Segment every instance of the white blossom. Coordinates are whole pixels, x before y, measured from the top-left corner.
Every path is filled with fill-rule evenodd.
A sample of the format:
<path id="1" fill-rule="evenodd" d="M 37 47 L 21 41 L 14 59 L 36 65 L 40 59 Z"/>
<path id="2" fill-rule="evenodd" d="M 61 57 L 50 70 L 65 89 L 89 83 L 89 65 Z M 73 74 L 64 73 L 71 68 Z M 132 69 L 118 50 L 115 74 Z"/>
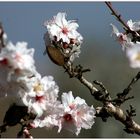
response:
<path id="1" fill-rule="evenodd" d="M 126 34 L 122 33 L 120 33 L 116 27 L 116 25 L 115 27 L 112 23 L 111 25 L 113 29 L 113 34 L 115 34 L 118 40 L 122 46 L 124 52 L 125 52 L 128 59 L 130 63 L 130 66 L 133 68 L 140 68 L 140 42 L 137 41 L 135 42 L 132 41 L 133 37 L 132 37 L 131 33 Z M 132 20 L 129 20 L 127 23 L 127 24 L 130 28 L 132 31 L 136 31 L 140 30 L 140 22 L 132 22 Z"/>
<path id="2" fill-rule="evenodd" d="M 64 113 L 60 120 L 59 124 L 59 128 L 58 132 L 60 132 L 62 128 L 68 129 L 69 130 L 73 132 L 77 135 L 80 133 L 81 128 L 88 129 L 90 129 L 94 123 L 95 114 L 95 110 L 92 105 L 90 108 L 86 103 L 84 99 L 82 99 L 79 97 L 74 98 L 71 91 L 70 92 L 62 94 L 62 103 L 64 107 Z"/>
<path id="3" fill-rule="evenodd" d="M 52 103 L 56 102 L 58 95 L 59 89 L 55 82 L 54 81 L 52 76 L 46 76 L 42 78 L 40 76 L 35 79 L 35 77 L 33 77 L 33 79 L 31 83 L 28 84 L 30 84 L 30 88 L 29 92 L 26 92 L 23 96 L 22 98 L 25 105 L 29 107 L 29 111 L 33 112 L 39 116 L 41 116 L 46 109 L 47 104 L 54 104 Z"/>
<path id="4" fill-rule="evenodd" d="M 57 15 L 53 17 L 53 19 L 46 22 L 44 24 L 47 28 L 51 39 L 54 40 L 54 36 L 58 37 L 57 38 L 57 40 L 58 42 L 61 38 L 63 41 L 64 42 L 65 42 L 69 44 L 70 43 L 70 39 L 73 39 L 80 43 L 81 43 L 83 39 L 81 35 L 76 31 L 79 26 L 76 21 L 77 20 L 71 20 L 67 21 L 66 18 L 66 13 L 58 13 Z"/>
<path id="5" fill-rule="evenodd" d="M 62 104 L 58 101 L 54 102 L 52 105 L 52 103 L 48 103 L 47 101 L 46 109 L 43 114 L 42 116 L 38 117 L 37 116 L 33 122 L 34 126 L 35 127 L 42 127 L 51 128 L 55 126 L 55 127 L 60 125 L 59 124 L 60 115 L 61 117 L 64 111 Z"/>
<path id="6" fill-rule="evenodd" d="M 27 43 L 25 42 L 17 42 L 15 46 L 12 42 L 8 42 L 6 46 L 3 48 L 2 49 L 0 55 L 0 63 L 7 66 L 7 67 L 11 68 L 11 73 L 21 74 L 26 73 L 24 74 L 31 73 L 35 69 L 33 56 L 34 52 L 34 51 L 33 47 L 32 49 L 27 49 Z"/>
<path id="7" fill-rule="evenodd" d="M 112 26 L 113 32 L 112 30 L 112 35 L 115 35 L 118 42 L 121 44 L 123 52 L 126 48 L 127 48 L 131 47 L 134 43 L 130 40 L 132 40 L 132 38 L 131 34 L 126 34 L 119 32 L 119 31 L 115 25 L 111 24 L 110 25 Z"/>

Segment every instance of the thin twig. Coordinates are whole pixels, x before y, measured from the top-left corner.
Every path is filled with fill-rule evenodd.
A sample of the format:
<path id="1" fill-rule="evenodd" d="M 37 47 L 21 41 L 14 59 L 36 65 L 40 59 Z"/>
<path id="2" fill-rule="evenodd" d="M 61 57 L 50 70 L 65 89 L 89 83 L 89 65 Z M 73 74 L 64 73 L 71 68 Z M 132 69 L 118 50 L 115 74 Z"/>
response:
<path id="1" fill-rule="evenodd" d="M 130 32 L 132 32 L 128 25 L 126 23 L 122 18 L 121 15 L 116 12 L 113 8 L 111 2 L 105 2 L 105 3 L 111 11 L 112 12 L 112 16 L 113 14 L 123 26 Z"/>
<path id="2" fill-rule="evenodd" d="M 125 88 L 122 94 L 125 95 L 127 95 L 130 91 L 135 83 L 140 79 L 140 72 L 138 72 L 136 76 L 135 76 L 127 87 L 128 88 Z"/>
<path id="3" fill-rule="evenodd" d="M 4 46 L 5 48 L 4 40 L 3 39 L 4 31 L 1 21 L 0 24 L 0 48 L 1 50 Z"/>
<path id="4" fill-rule="evenodd" d="M 118 93 L 117 96 L 118 97 L 111 101 L 115 103 L 114 104 L 119 106 L 125 102 L 126 101 L 134 98 L 134 96 L 131 96 L 127 97 L 127 96 L 132 89 L 132 88 L 136 82 L 140 79 L 140 72 L 138 72 L 136 76 L 132 79 L 128 86 L 124 89 L 122 93 Z"/>
<path id="5" fill-rule="evenodd" d="M 111 10 L 113 16 L 114 15 L 117 19 L 121 24 L 122 24 L 124 28 L 123 28 L 126 32 L 126 34 L 131 33 L 132 37 L 132 42 L 140 41 L 140 30 L 136 31 L 131 30 L 130 28 L 122 18 L 123 17 L 119 14 L 118 14 L 116 10 L 114 10 L 113 6 L 112 8 L 112 3 L 110 2 L 105 2 L 105 3 L 110 10 Z"/>

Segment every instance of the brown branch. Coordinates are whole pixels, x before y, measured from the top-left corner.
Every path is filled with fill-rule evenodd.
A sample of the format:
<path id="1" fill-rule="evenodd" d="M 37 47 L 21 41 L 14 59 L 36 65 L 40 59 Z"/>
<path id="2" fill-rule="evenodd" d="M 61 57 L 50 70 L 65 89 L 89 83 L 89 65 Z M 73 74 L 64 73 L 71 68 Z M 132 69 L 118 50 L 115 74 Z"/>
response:
<path id="1" fill-rule="evenodd" d="M 109 101 L 111 102 L 112 101 L 114 105 L 120 106 L 122 104 L 126 101 L 134 98 L 134 96 L 131 96 L 127 97 L 127 96 L 132 89 L 132 88 L 136 82 L 140 79 L 140 72 L 138 72 L 136 76 L 132 79 L 128 86 L 123 90 L 123 92 L 117 94 L 117 98 L 116 98 L 112 100 Z"/>
<path id="2" fill-rule="evenodd" d="M 140 125 L 138 124 L 129 116 L 119 107 L 114 106 L 113 104 L 108 102 L 105 106 L 106 107 L 99 107 L 95 110 L 97 110 L 96 113 L 97 113 L 96 116 L 100 116 L 100 113 L 102 113 L 103 115 L 102 111 L 104 112 L 105 109 L 110 115 L 111 116 L 115 118 L 115 119 L 119 121 L 123 124 L 125 125 L 125 131 L 128 133 L 133 133 L 131 134 L 135 133 L 139 135 L 140 135 Z"/>
<path id="3" fill-rule="evenodd" d="M 122 18 L 120 14 L 116 13 L 118 12 L 114 10 L 112 6 L 111 2 L 105 2 L 105 3 L 111 11 L 112 12 L 112 16 L 113 14 L 117 19 L 126 29 L 124 30 L 129 30 L 127 31 L 132 32 L 128 25 L 126 23 Z"/>
<path id="4" fill-rule="evenodd" d="M 1 21 L 0 24 L 0 50 L 5 47 L 4 40 L 3 39 L 4 31 Z"/>
<path id="5" fill-rule="evenodd" d="M 133 120 L 131 115 L 125 113 L 119 106 L 115 106 L 111 101 L 111 97 L 109 95 L 107 96 L 103 96 L 105 95 L 99 90 L 95 87 L 94 87 L 92 83 L 90 82 L 85 78 L 84 79 L 83 73 L 82 73 L 72 66 L 72 64 L 65 64 L 63 67 L 66 71 L 70 77 L 70 78 L 74 78 L 78 79 L 81 83 L 89 89 L 92 95 L 96 99 L 102 102 L 103 103 L 103 107 L 98 108 L 96 114 L 96 116 L 101 117 L 103 121 L 106 121 L 109 116 L 111 116 L 115 118 L 115 119 L 119 121 L 123 124 L 124 124 L 125 128 L 124 130 L 128 133 L 135 133 L 139 135 L 140 135 L 140 125 L 138 124 Z M 131 82 L 128 87 L 130 88 L 139 78 L 138 73 L 137 75 Z M 100 86 L 106 91 L 102 83 Z M 108 100 L 108 96 L 109 96 L 110 101 Z M 99 82 L 98 84 L 100 84 Z M 130 89 L 129 90 L 130 92 Z"/>
<path id="6" fill-rule="evenodd" d="M 135 76 L 127 87 L 128 88 L 125 88 L 122 94 L 127 95 L 130 91 L 131 90 L 133 85 L 140 79 L 140 72 L 138 72 L 136 76 Z"/>
<path id="7" fill-rule="evenodd" d="M 82 73 L 78 74 L 80 73 L 70 64 L 70 65 L 66 63 L 65 64 L 63 67 L 69 75 L 71 79 L 73 77 L 77 77 L 77 80 L 78 78 L 80 82 L 88 88 L 91 92 L 92 94 L 94 91 L 98 91 L 98 89 L 97 88 L 93 86 L 93 84 L 86 80 L 82 75 Z"/>

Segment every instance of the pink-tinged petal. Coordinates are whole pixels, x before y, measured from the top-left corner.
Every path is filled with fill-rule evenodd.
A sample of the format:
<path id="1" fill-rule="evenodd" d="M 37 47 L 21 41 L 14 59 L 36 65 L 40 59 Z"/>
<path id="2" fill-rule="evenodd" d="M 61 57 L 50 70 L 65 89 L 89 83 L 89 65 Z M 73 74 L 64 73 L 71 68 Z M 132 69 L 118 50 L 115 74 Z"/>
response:
<path id="1" fill-rule="evenodd" d="M 69 31 L 74 30 L 75 30 L 79 27 L 78 23 L 73 21 L 69 20 L 67 26 L 68 30 L 71 30 Z"/>
<path id="2" fill-rule="evenodd" d="M 43 112 L 43 110 L 39 105 L 38 103 L 33 103 L 32 105 L 33 111 L 38 117 L 42 116 Z"/>
<path id="3" fill-rule="evenodd" d="M 83 105 L 81 104 L 86 104 L 85 100 L 80 98 L 81 97 L 76 97 L 74 103 L 76 104 Z"/>
<path id="4" fill-rule="evenodd" d="M 115 34 L 117 37 L 120 33 L 116 26 L 112 24 L 110 24 L 112 27 L 112 31 L 113 29 L 112 34 Z"/>
<path id="5" fill-rule="evenodd" d="M 60 31 L 59 38 L 60 39 L 64 40 L 63 41 L 63 42 L 70 43 L 70 41 L 69 37 L 61 32 Z"/>
<path id="6" fill-rule="evenodd" d="M 52 25 L 49 31 L 48 29 L 48 32 L 53 36 L 58 36 L 58 35 L 61 31 L 62 29 L 55 25 Z"/>
<path id="7" fill-rule="evenodd" d="M 66 107 L 72 104 L 74 100 L 74 98 L 71 91 L 67 92 L 69 93 L 63 93 L 61 97 L 62 103 L 65 107 Z"/>
<path id="8" fill-rule="evenodd" d="M 58 13 L 55 17 L 55 21 L 56 25 L 58 25 L 60 27 L 65 27 L 67 25 L 66 14 L 67 13 Z"/>

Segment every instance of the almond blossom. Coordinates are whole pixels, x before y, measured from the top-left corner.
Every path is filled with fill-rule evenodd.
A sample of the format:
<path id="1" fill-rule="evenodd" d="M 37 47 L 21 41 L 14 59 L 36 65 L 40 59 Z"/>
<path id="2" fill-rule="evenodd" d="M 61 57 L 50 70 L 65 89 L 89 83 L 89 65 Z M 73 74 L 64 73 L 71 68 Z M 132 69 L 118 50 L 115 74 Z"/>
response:
<path id="1" fill-rule="evenodd" d="M 81 42 L 82 38 L 80 34 L 76 31 L 79 26 L 76 21 L 77 20 L 71 20 L 67 21 L 66 18 L 66 13 L 58 13 L 57 15 L 53 17 L 53 19 L 46 22 L 44 24 L 47 28 L 51 39 L 54 40 L 54 36 L 58 37 L 57 38 L 57 40 L 58 42 L 61 38 L 63 41 L 64 42 L 65 42 L 69 44 L 70 43 L 70 39 L 73 39 Z"/>
<path id="2" fill-rule="evenodd" d="M 127 33 L 120 33 L 117 28 L 117 27 L 112 24 L 111 25 L 113 29 L 113 34 L 116 34 L 114 35 L 118 38 L 117 39 L 120 43 L 122 47 L 122 49 L 125 53 L 130 63 L 130 66 L 133 68 L 140 68 L 140 42 L 138 41 L 133 42 L 133 38 L 131 34 L 132 33 L 125 34 Z M 132 22 L 132 20 L 129 20 L 127 23 L 131 30 L 134 31 L 138 31 L 140 29 L 139 24 L 140 26 L 140 22 Z"/>
<path id="3" fill-rule="evenodd" d="M 25 93 L 22 98 L 24 104 L 29 107 L 29 112 L 33 112 L 34 113 L 38 115 L 36 116 L 41 116 L 46 109 L 47 104 L 54 104 L 52 103 L 56 102 L 58 95 L 59 89 L 55 82 L 53 81 L 53 77 L 51 76 L 46 76 L 42 78 L 40 77 L 36 78 L 35 82 L 34 79 L 31 88 L 30 86 L 30 91 Z"/>
<path id="4" fill-rule="evenodd" d="M 55 101 L 57 102 L 51 103 L 51 102 L 46 104 L 46 109 L 42 115 L 42 116 L 39 117 L 37 116 L 32 123 L 34 127 L 34 128 L 41 127 L 39 128 L 45 127 L 50 129 L 51 128 L 59 126 L 59 122 L 60 116 L 62 116 L 64 112 L 64 110 L 63 106 L 60 101 Z"/>
<path id="5" fill-rule="evenodd" d="M 83 38 L 80 33 L 77 32 L 77 29 L 79 26 L 76 20 L 71 20 L 67 21 L 66 18 L 66 13 L 58 13 L 57 15 L 52 18 L 54 19 L 45 22 L 44 25 L 47 29 L 48 30 L 44 36 L 44 40 L 45 40 L 46 47 L 51 45 L 59 49 L 62 53 L 68 60 L 69 57 L 69 60 L 67 61 L 73 62 L 76 57 L 79 57 L 80 52 L 80 47 L 83 41 Z M 49 35 L 49 39 L 48 37 Z"/>
<path id="6" fill-rule="evenodd" d="M 111 24 L 109 24 L 113 27 L 112 28 L 113 32 L 112 30 L 112 35 L 115 35 L 117 39 L 117 40 L 120 44 L 122 47 L 123 52 L 125 49 L 131 47 L 134 43 L 130 40 L 132 39 L 130 34 L 127 34 L 119 32 L 119 31 L 115 25 Z"/>
<path id="7" fill-rule="evenodd" d="M 35 69 L 33 56 L 34 52 L 34 49 L 33 48 L 29 49 L 27 49 L 27 43 L 25 42 L 17 42 L 15 46 L 12 42 L 8 42 L 4 48 L 2 48 L 0 55 L 0 63 L 10 68 L 11 69 L 10 71 L 17 74 L 22 74 L 26 73 L 24 74 L 32 73 L 34 70 Z"/>
<path id="8" fill-rule="evenodd" d="M 71 91 L 70 92 L 62 94 L 62 103 L 64 107 L 64 113 L 60 120 L 59 121 L 59 128 L 58 132 L 60 132 L 62 128 L 68 129 L 69 131 L 74 132 L 77 136 L 80 132 L 81 128 L 88 129 L 90 129 L 94 123 L 95 114 L 95 110 L 92 105 L 90 108 L 86 103 L 84 99 L 82 99 L 79 97 L 74 98 Z"/>

